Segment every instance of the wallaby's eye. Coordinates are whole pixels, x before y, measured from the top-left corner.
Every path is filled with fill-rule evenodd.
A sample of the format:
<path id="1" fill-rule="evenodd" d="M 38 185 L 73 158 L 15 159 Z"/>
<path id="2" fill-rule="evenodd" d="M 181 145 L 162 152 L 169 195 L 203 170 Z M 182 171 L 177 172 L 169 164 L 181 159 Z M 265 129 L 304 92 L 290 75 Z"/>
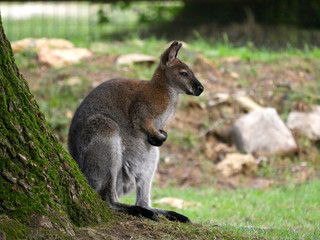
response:
<path id="1" fill-rule="evenodd" d="M 188 77 L 189 76 L 187 72 L 180 72 L 180 75 L 186 77 Z"/>

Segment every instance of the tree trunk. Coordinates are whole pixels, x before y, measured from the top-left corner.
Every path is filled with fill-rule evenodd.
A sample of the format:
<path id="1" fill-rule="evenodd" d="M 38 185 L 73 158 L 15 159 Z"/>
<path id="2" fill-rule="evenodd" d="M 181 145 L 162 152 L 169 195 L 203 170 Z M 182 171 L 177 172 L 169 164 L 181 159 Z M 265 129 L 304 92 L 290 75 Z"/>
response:
<path id="1" fill-rule="evenodd" d="M 24 238 L 32 233 L 33 229 L 50 229 L 54 231 L 71 235 L 74 234 L 74 226 L 80 226 L 89 225 L 110 219 L 111 215 L 107 206 L 101 199 L 90 187 L 75 162 L 59 143 L 49 128 L 43 115 L 40 111 L 36 101 L 30 92 L 26 81 L 20 73 L 14 61 L 13 54 L 10 44 L 5 35 L 0 17 L 0 111 L 1 115 L 0 128 L 0 237 L 13 238 Z"/>

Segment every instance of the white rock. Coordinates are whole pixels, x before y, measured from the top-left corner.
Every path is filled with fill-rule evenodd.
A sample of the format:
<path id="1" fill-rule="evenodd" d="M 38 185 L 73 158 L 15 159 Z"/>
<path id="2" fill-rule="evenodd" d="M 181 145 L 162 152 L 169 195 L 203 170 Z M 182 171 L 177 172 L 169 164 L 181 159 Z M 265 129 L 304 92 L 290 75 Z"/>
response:
<path id="1" fill-rule="evenodd" d="M 224 159 L 219 163 L 217 165 L 217 169 L 224 177 L 228 177 L 237 174 L 242 173 L 246 174 L 257 171 L 257 164 L 255 158 L 250 154 L 231 153 L 226 155 Z"/>
<path id="2" fill-rule="evenodd" d="M 26 38 L 12 43 L 12 48 L 15 53 L 20 52 L 31 49 L 36 48 L 38 52 L 40 49 L 44 48 L 74 48 L 74 44 L 69 41 L 64 39 L 55 38 L 51 39 L 44 38 L 38 39 L 30 38 Z"/>
<path id="3" fill-rule="evenodd" d="M 290 113 L 287 120 L 287 125 L 290 129 L 299 131 L 304 135 L 310 139 L 313 140 L 320 140 L 320 110 L 319 112 L 320 107 L 316 107 L 313 112 L 299 112 L 295 111 L 291 112 Z"/>
<path id="4" fill-rule="evenodd" d="M 279 116 L 274 108 L 264 108 L 260 109 L 257 109 L 239 118 L 233 125 L 230 130 L 231 136 L 237 146 L 238 150 L 243 151 L 247 153 L 259 152 L 272 153 L 288 153 L 293 152 L 297 149 L 297 145 L 290 131 L 286 126 Z"/>
<path id="5" fill-rule="evenodd" d="M 138 53 L 130 53 L 132 54 L 127 54 L 119 56 L 116 61 L 116 64 L 119 65 L 129 65 L 135 63 L 144 63 L 142 62 L 152 63 L 156 61 L 156 58 L 153 56 L 146 55 Z"/>
<path id="6" fill-rule="evenodd" d="M 48 65 L 54 67 L 59 67 L 71 65 L 77 63 L 84 58 L 91 57 L 92 53 L 88 50 L 84 48 L 75 48 L 73 44 L 69 40 L 55 38 L 51 39 L 43 38 L 39 39 L 28 38 L 12 43 L 12 47 L 14 52 L 20 52 L 32 49 L 36 49 L 38 56 L 40 62 Z"/>
<path id="7" fill-rule="evenodd" d="M 316 113 L 320 114 L 320 105 L 315 106 L 313 108 L 313 112 Z"/>
<path id="8" fill-rule="evenodd" d="M 33 48 L 36 46 L 35 39 L 30 38 L 27 38 L 17 41 L 11 43 L 12 49 L 15 53 L 22 52 L 28 49 Z"/>
<path id="9" fill-rule="evenodd" d="M 91 57 L 92 53 L 88 50 L 84 48 L 73 48 L 57 49 L 45 48 L 41 48 L 38 52 L 39 61 L 44 64 L 46 64 L 53 67 L 61 67 L 70 65 L 74 64 L 78 62 L 84 58 Z"/>
<path id="10" fill-rule="evenodd" d="M 63 39 L 55 38 L 50 39 L 44 38 L 40 38 L 42 39 L 37 39 L 35 40 L 36 46 L 37 49 L 39 50 L 43 48 L 52 48 L 63 49 L 67 49 L 74 48 L 74 47 L 73 43 L 67 40 Z"/>

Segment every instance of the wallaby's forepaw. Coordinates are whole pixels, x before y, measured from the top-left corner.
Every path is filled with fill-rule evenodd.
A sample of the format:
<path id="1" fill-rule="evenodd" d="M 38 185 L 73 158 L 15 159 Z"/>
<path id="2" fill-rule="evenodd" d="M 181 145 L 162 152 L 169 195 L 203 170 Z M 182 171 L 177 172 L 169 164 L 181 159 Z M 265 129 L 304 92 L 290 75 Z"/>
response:
<path id="1" fill-rule="evenodd" d="M 187 217 L 183 215 L 173 211 L 168 211 L 165 215 L 166 218 L 171 221 L 175 221 L 187 223 L 191 223 L 191 220 Z"/>
<path id="2" fill-rule="evenodd" d="M 159 220 L 157 213 L 154 212 L 145 208 L 138 206 L 131 206 L 128 211 L 129 214 L 140 218 L 143 217 L 156 221 L 160 221 Z"/>
<path id="3" fill-rule="evenodd" d="M 149 134 L 148 137 L 148 141 L 151 145 L 156 146 L 160 146 L 162 145 L 165 140 L 166 142 L 167 137 L 167 133 L 164 130 L 160 129 L 159 130 L 158 134 L 153 136 Z"/>

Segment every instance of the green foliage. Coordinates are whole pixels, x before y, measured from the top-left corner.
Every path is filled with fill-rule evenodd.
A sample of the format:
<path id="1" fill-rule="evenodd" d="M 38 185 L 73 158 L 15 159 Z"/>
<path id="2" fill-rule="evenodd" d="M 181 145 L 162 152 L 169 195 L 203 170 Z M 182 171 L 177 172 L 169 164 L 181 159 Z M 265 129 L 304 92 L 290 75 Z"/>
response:
<path id="1" fill-rule="evenodd" d="M 110 21 L 107 15 L 103 9 L 101 5 L 97 13 L 97 19 L 98 17 L 97 21 L 99 25 L 109 23 Z"/>
<path id="2" fill-rule="evenodd" d="M 137 25 L 146 24 L 151 24 L 171 21 L 175 15 L 177 15 L 183 6 L 183 2 L 176 1 L 174 2 L 154 2 L 150 3 L 144 2 L 117 2 L 110 5 L 105 5 L 105 11 L 101 5 L 97 13 L 99 19 L 98 24 L 111 23 L 113 24 L 117 22 L 116 18 L 120 18 L 120 15 L 114 15 L 113 12 L 121 12 L 126 13 L 121 16 L 122 19 L 124 15 L 132 15 L 132 19 L 135 20 Z M 114 19 L 110 21 L 110 18 Z M 110 17 L 109 19 L 108 14 Z"/>

